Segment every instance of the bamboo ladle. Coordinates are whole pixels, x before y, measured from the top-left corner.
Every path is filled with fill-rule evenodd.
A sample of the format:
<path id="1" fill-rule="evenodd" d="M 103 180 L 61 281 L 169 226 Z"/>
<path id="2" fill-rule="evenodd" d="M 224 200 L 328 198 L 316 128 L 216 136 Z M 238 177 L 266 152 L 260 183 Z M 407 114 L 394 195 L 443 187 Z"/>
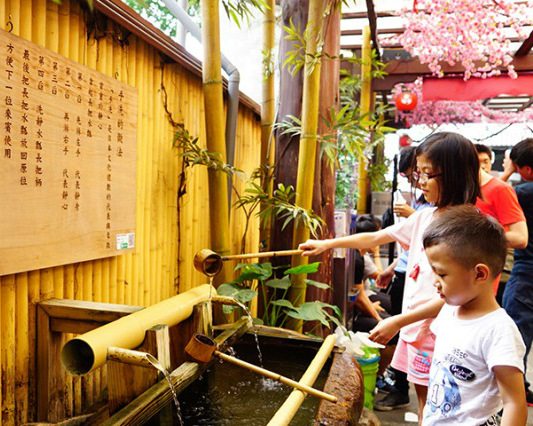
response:
<path id="1" fill-rule="evenodd" d="M 195 334 L 186 346 L 185 351 L 193 360 L 199 363 L 209 363 L 215 355 L 223 360 L 234 364 L 275 380 L 312 395 L 326 400 L 333 403 L 337 403 L 337 397 L 303 384 L 265 369 L 233 357 L 221 352 L 217 350 L 216 342 L 209 337 L 201 334 Z"/>
<path id="2" fill-rule="evenodd" d="M 194 265 L 197 270 L 208 276 L 214 276 L 218 274 L 222 268 L 224 261 L 255 258 L 274 257 L 298 255 L 302 254 L 305 251 L 296 249 L 292 250 L 275 251 L 255 253 L 251 253 L 236 255 L 222 256 L 208 249 L 202 249 L 195 254 L 194 261 Z"/>

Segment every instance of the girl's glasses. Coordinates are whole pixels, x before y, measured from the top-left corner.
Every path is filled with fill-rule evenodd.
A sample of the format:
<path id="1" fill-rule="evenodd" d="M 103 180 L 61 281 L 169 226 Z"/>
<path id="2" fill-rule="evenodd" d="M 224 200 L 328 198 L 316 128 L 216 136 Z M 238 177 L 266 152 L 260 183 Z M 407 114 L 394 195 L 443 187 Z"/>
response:
<path id="1" fill-rule="evenodd" d="M 441 176 L 441 173 L 436 173 L 432 174 L 424 173 L 417 171 L 413 171 L 412 175 L 415 180 L 421 182 L 426 182 L 439 176 Z"/>

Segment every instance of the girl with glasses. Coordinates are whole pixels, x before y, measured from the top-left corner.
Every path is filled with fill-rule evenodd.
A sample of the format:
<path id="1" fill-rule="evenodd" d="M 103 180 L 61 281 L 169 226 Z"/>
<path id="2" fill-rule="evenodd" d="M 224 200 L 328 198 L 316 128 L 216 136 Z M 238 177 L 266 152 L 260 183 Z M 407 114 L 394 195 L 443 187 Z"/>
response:
<path id="1" fill-rule="evenodd" d="M 423 248 L 422 237 L 425 230 L 433 220 L 449 206 L 465 204 L 474 204 L 481 193 L 479 183 L 479 163 L 474 144 L 459 134 L 448 132 L 440 132 L 432 135 L 417 147 L 415 154 L 416 164 L 413 173 L 413 184 L 421 189 L 427 202 L 436 206 L 415 212 L 405 221 L 376 232 L 352 235 L 328 240 L 309 240 L 299 246 L 305 256 L 312 256 L 333 248 L 347 248 L 364 249 L 397 241 L 404 249 L 409 250 L 402 314 L 381 321 L 371 333 L 371 338 L 381 343 L 386 343 L 400 331 L 398 343 L 391 366 L 406 373 L 408 380 L 415 385 L 418 400 L 419 424 L 422 420 L 422 412 L 426 401 L 429 372 L 436 337 L 431 332 L 429 326 L 444 304 L 433 284 L 433 273 Z"/>

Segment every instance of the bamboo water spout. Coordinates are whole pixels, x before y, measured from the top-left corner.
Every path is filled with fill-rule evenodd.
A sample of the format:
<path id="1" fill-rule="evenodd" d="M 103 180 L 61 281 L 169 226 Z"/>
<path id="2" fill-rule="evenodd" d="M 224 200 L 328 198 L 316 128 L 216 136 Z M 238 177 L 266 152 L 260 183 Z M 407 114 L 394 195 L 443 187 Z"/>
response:
<path id="1" fill-rule="evenodd" d="M 61 360 L 63 367 L 72 375 L 84 375 L 105 363 L 108 347 L 118 347 L 126 349 L 132 349 L 141 345 L 145 337 L 146 330 L 158 324 L 175 325 L 192 315 L 194 305 L 209 300 L 210 285 L 205 284 L 124 317 L 70 340 L 62 347 Z"/>
<path id="2" fill-rule="evenodd" d="M 215 276 L 222 269 L 223 261 L 233 260 L 237 260 L 254 258 L 275 257 L 301 255 L 304 251 L 299 249 L 289 250 L 275 251 L 254 253 L 250 253 L 235 255 L 222 256 L 208 249 L 202 249 L 195 254 L 194 263 L 196 269 L 208 276 Z"/>
<path id="3" fill-rule="evenodd" d="M 278 374 L 257 366 L 233 357 L 217 350 L 216 344 L 210 337 L 200 334 L 195 334 L 186 347 L 185 352 L 195 361 L 201 363 L 208 363 L 215 356 L 240 367 L 245 368 L 254 372 L 285 384 L 301 391 L 326 400 L 333 403 L 337 403 L 337 398 L 334 396 L 321 391 Z"/>

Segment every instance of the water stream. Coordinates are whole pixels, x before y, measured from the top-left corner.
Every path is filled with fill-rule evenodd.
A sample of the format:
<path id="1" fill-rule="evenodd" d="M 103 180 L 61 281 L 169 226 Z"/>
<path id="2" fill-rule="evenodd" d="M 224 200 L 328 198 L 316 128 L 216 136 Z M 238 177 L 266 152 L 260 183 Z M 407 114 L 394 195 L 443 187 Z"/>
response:
<path id="1" fill-rule="evenodd" d="M 260 361 L 260 366 L 263 367 L 263 358 L 259 343 L 258 337 L 256 329 L 252 325 L 253 329 L 253 332 L 255 340 L 258 353 L 259 363 Z M 246 314 L 250 319 L 253 323 L 253 318 L 250 312 L 247 307 L 243 304 L 235 300 L 238 305 Z"/>
<path id="2" fill-rule="evenodd" d="M 185 426 L 181 412 L 181 408 L 178 400 L 177 393 L 173 384 L 169 373 L 159 362 L 156 358 L 149 354 L 147 354 L 147 358 L 150 363 L 158 370 L 163 373 L 164 376 L 168 383 L 174 402 L 176 409 L 177 416 L 180 426 Z"/>

